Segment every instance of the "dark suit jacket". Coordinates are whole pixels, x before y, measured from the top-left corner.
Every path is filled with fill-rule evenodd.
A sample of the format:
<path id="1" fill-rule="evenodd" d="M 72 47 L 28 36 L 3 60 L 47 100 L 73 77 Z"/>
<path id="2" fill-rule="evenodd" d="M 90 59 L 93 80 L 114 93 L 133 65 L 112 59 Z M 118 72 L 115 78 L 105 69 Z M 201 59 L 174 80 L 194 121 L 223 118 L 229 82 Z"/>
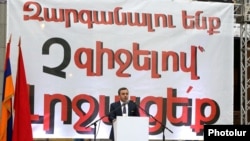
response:
<path id="1" fill-rule="evenodd" d="M 112 103 L 110 106 L 110 113 L 108 117 L 108 118 L 111 123 L 113 122 L 114 118 L 115 120 L 117 116 L 122 116 L 121 104 L 120 101 L 119 101 Z M 137 106 L 134 102 L 130 101 L 128 103 L 128 116 L 140 116 L 139 113 L 138 107 Z M 112 125 L 109 139 L 113 141 L 114 141 L 113 125 L 113 123 Z"/>

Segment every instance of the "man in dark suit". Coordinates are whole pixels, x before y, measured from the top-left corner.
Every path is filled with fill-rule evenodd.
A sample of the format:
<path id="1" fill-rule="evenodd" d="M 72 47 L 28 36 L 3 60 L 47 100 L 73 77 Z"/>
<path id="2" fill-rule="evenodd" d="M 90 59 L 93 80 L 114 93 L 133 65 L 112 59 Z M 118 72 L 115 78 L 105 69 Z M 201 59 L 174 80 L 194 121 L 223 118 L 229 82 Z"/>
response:
<path id="1" fill-rule="evenodd" d="M 108 117 L 109 120 L 112 124 L 112 126 L 109 139 L 113 141 L 114 141 L 114 134 L 113 127 L 113 123 L 116 119 L 117 116 L 140 116 L 139 114 L 139 110 L 137 106 L 134 102 L 130 101 L 129 100 L 129 92 L 127 88 L 125 87 L 123 87 L 118 90 L 118 95 L 120 99 L 120 100 L 115 102 L 110 105 L 110 113 Z"/>

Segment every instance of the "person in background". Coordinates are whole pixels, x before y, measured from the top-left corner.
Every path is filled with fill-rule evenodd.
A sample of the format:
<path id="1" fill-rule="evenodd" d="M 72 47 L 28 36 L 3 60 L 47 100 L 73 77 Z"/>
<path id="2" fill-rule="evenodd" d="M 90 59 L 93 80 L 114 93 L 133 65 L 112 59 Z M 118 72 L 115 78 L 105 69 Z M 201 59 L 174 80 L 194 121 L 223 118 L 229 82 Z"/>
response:
<path id="1" fill-rule="evenodd" d="M 117 116 L 140 116 L 138 107 L 137 106 L 134 102 L 129 100 L 129 91 L 126 87 L 122 87 L 118 89 L 118 95 L 120 100 L 115 102 L 111 103 L 110 108 L 110 113 L 108 117 L 109 120 L 112 124 L 111 130 L 109 138 L 112 141 L 114 141 L 114 134 L 113 127 L 113 123 L 116 119 Z"/>

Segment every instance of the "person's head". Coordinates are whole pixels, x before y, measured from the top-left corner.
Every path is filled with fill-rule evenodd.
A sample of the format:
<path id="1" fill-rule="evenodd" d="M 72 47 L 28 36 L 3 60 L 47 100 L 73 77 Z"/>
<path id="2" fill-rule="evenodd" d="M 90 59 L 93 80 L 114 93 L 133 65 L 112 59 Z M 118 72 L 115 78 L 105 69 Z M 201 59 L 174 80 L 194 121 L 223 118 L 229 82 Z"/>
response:
<path id="1" fill-rule="evenodd" d="M 129 92 L 127 88 L 125 87 L 123 87 L 118 90 L 118 94 L 120 98 L 121 101 L 124 102 L 128 101 Z"/>

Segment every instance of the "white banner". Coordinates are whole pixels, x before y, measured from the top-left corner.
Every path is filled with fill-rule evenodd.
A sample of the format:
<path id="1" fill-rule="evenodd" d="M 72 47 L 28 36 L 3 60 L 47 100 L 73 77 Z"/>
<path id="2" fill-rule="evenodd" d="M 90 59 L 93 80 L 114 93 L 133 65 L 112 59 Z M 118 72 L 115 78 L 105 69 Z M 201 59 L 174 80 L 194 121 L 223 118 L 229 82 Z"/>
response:
<path id="1" fill-rule="evenodd" d="M 109 104 L 117 100 L 117 90 L 123 86 L 129 88 L 130 99 L 137 102 L 141 107 L 151 114 L 154 118 L 150 117 L 149 126 L 149 139 L 162 139 L 162 125 L 166 127 L 164 133 L 167 139 L 176 140 L 203 140 L 203 124 L 233 124 L 233 4 L 223 3 L 209 3 L 184 1 L 160 0 L 109 0 L 94 0 L 90 1 L 80 0 L 38 0 L 34 1 L 22 0 L 8 0 L 8 6 L 7 39 L 12 35 L 11 63 L 14 74 L 16 70 L 17 50 L 16 46 L 20 38 L 22 47 L 27 80 L 30 85 L 33 137 L 38 138 L 94 138 L 94 126 L 85 128 L 96 121 L 97 139 L 108 139 L 111 126 L 106 116 L 109 112 Z M 143 110 L 140 110 L 141 116 L 147 116 Z"/>

